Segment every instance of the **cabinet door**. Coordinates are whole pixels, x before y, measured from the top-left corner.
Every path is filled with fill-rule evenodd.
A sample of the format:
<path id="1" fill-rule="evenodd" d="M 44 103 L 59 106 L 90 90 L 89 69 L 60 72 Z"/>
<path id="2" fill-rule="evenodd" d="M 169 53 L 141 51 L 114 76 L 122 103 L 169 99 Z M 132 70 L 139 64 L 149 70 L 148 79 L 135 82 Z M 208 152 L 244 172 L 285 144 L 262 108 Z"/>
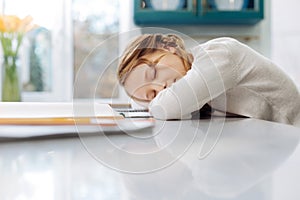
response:
<path id="1" fill-rule="evenodd" d="M 199 0 L 198 8 L 199 10 L 198 14 L 199 16 L 199 23 L 212 24 L 254 24 L 258 22 L 263 19 L 264 15 L 264 4 L 263 0 Z"/>
<path id="2" fill-rule="evenodd" d="M 263 19 L 264 13 L 264 0 L 135 0 L 134 11 L 134 20 L 137 25 L 167 25 L 171 24 L 175 25 L 202 24 L 254 24 Z"/>
<path id="3" fill-rule="evenodd" d="M 155 24 L 153 25 L 168 24 L 185 24 L 191 21 L 197 21 L 197 0 L 135 0 L 134 11 L 134 22 L 138 25 Z"/>

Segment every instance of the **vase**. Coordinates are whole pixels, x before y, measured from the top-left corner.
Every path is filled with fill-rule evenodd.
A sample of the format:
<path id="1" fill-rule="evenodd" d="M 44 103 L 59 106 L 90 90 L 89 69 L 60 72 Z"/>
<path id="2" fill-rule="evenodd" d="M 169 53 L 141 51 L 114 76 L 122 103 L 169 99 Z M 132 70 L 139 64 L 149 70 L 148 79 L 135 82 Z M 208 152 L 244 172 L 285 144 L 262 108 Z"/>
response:
<path id="1" fill-rule="evenodd" d="M 2 101 L 5 102 L 17 102 L 21 101 L 21 88 L 18 65 L 18 58 L 16 57 L 8 56 L 4 56 L 4 58 L 2 70 L 3 75 L 2 78 Z"/>

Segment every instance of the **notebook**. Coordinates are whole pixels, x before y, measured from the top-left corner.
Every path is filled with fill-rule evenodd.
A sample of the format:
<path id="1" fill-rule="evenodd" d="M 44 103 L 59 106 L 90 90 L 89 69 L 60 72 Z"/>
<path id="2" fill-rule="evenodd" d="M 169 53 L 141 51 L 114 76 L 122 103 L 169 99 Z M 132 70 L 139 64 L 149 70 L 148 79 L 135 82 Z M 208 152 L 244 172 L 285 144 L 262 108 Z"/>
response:
<path id="1" fill-rule="evenodd" d="M 116 108 L 115 111 L 119 113 L 121 115 L 126 118 L 153 118 L 153 116 L 149 113 L 148 109 L 138 108 Z"/>

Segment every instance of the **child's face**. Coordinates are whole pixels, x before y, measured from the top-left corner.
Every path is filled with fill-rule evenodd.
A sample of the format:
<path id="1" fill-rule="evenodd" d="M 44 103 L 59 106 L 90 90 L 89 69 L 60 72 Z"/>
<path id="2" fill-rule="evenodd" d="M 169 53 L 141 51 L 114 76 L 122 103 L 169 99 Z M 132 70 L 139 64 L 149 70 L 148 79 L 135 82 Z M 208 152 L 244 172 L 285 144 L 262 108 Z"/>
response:
<path id="1" fill-rule="evenodd" d="M 166 51 L 157 51 L 152 54 L 141 57 L 153 63 L 157 63 L 155 66 L 150 66 L 145 63 L 140 64 L 133 69 L 128 76 L 125 82 L 124 87 L 127 92 L 133 99 L 139 103 L 146 105 L 162 90 L 168 87 L 179 79 L 186 74 L 186 70 L 180 57 L 170 52 Z"/>

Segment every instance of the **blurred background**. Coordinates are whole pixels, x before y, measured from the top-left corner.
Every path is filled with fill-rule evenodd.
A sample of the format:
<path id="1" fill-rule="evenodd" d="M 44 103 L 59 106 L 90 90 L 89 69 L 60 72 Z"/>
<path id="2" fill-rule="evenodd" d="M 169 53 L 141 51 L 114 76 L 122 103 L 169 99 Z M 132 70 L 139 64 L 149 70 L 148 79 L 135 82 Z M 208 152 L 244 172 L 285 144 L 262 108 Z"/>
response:
<path id="1" fill-rule="evenodd" d="M 74 99 L 81 99 L 94 98 L 102 100 L 113 98 L 121 101 L 128 98 L 117 84 L 116 71 L 118 59 L 115 55 L 120 55 L 127 41 L 119 40 L 118 35 L 141 27 L 156 26 L 172 29 L 186 34 L 201 43 L 216 37 L 226 36 L 233 37 L 247 44 L 272 60 L 291 76 L 295 83 L 300 87 L 300 48 L 300 26 L 297 21 L 300 17 L 299 7 L 300 3 L 296 0 L 288 0 L 284 1 L 278 0 L 222 0 L 177 0 L 173 1 L 167 0 L 157 1 L 151 0 L 27 0 L 0 0 L 1 15 L 16 15 L 22 18 L 28 15 L 32 16 L 34 22 L 38 27 L 27 33 L 19 53 L 21 77 L 22 101 L 68 101 Z M 76 82 L 76 90 L 74 90 L 74 82 Z"/>

